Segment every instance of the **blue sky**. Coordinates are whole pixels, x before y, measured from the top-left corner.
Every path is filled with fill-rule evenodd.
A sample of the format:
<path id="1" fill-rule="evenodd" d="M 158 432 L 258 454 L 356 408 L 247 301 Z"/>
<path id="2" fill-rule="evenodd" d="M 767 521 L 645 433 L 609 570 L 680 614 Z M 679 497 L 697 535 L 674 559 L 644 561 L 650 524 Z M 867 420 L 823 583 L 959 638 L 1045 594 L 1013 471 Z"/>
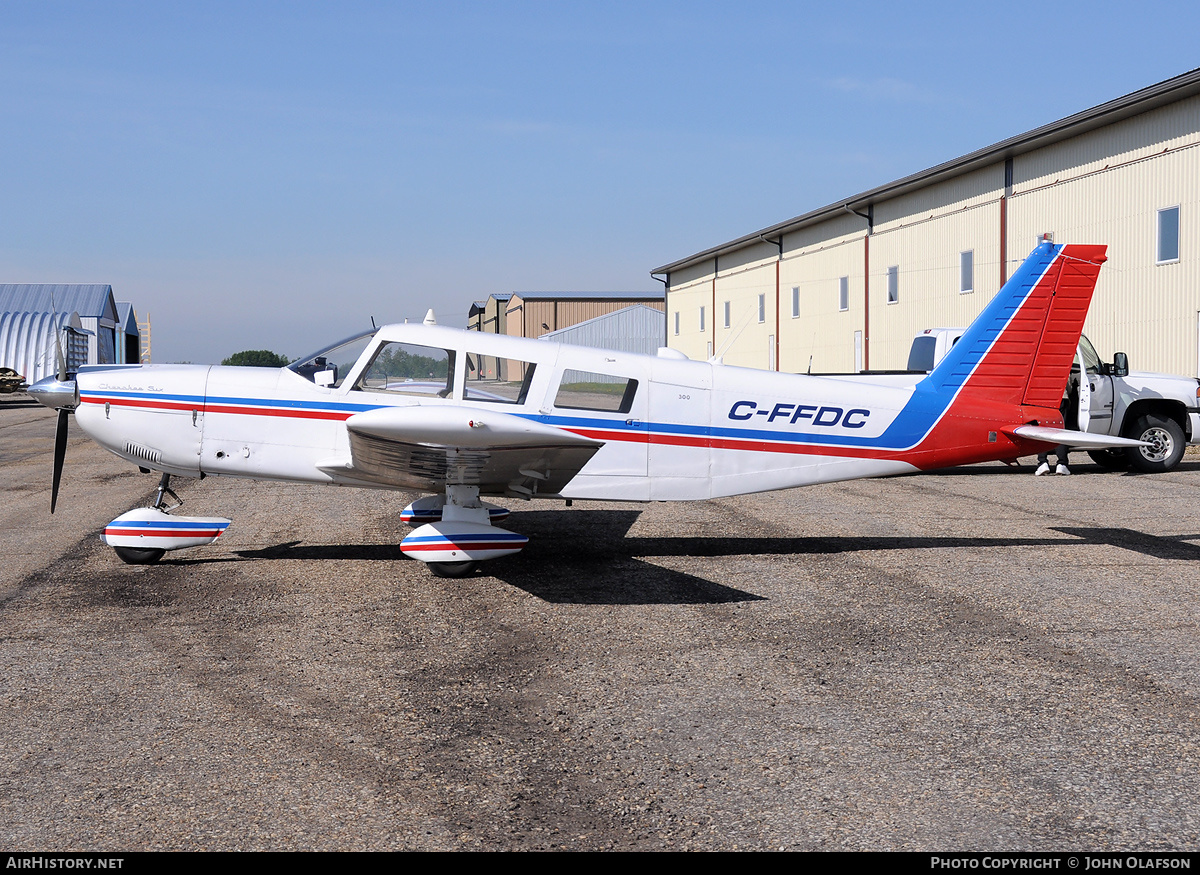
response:
<path id="1" fill-rule="evenodd" d="M 464 324 L 470 301 L 509 290 L 660 290 L 649 269 L 1200 66 L 1200 7 L 1187 3 L 1060 3 L 1046 6 L 954 3 L 436 3 L 10 2 L 0 2 L 0 282 L 104 282 L 152 318 L 155 361 L 216 361 L 240 349 L 265 347 L 294 357 L 376 321 L 418 320 L 431 305 L 443 324 Z"/>

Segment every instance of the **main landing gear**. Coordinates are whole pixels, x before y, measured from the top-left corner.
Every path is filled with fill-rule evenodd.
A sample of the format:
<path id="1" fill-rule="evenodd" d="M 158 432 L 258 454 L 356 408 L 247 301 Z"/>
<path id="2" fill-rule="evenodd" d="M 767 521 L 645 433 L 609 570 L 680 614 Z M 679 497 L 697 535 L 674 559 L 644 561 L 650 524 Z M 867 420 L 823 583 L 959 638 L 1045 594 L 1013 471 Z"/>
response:
<path id="1" fill-rule="evenodd" d="M 473 574 L 479 562 L 519 552 L 528 542 L 528 537 L 492 526 L 492 520 L 506 518 L 508 511 L 480 502 L 478 486 L 448 485 L 445 496 L 432 496 L 413 502 L 402 513 L 402 519 L 413 522 L 431 520 L 418 527 L 401 542 L 400 550 L 410 557 L 426 563 L 435 575 L 445 578 L 462 578 Z"/>

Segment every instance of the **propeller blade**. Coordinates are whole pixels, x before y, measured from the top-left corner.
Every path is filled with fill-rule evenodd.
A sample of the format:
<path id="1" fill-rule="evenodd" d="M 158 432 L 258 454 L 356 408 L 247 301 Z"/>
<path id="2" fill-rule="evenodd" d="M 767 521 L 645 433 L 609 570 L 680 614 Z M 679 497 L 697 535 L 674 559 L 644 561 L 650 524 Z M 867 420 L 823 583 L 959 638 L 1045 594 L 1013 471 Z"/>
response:
<path id="1" fill-rule="evenodd" d="M 56 371 L 57 380 L 61 382 L 66 380 L 67 374 L 62 342 L 62 334 L 63 330 L 61 326 L 57 326 L 54 333 L 55 337 Z"/>
<path id="2" fill-rule="evenodd" d="M 59 408 L 57 418 L 53 466 L 52 494 L 51 499 L 51 514 L 55 511 L 65 455 L 68 432 L 68 410 Z"/>

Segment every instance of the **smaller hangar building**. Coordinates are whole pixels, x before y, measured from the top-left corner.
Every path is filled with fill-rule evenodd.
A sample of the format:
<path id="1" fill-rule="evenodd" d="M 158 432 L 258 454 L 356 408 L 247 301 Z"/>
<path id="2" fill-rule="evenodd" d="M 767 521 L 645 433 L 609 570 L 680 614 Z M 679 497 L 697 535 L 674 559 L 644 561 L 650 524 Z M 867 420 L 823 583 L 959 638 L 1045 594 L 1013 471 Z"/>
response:
<path id="1" fill-rule="evenodd" d="M 605 342 L 587 343 L 581 339 L 599 337 L 601 341 L 612 340 L 607 348 L 626 349 L 618 332 L 637 323 L 637 332 L 645 334 L 646 314 L 626 315 L 614 320 L 595 320 L 640 305 L 642 310 L 653 310 L 656 314 L 658 339 L 651 353 L 664 344 L 663 319 L 666 292 L 519 292 L 491 295 L 487 301 L 476 301 L 470 309 L 468 329 L 517 337 L 538 338 L 553 335 L 561 342 L 603 346 Z M 474 372 L 475 380 L 508 380 L 508 362 L 481 356 Z M 595 323 L 588 328 L 567 336 L 564 332 L 583 323 Z"/>
<path id="2" fill-rule="evenodd" d="M 60 331 L 68 370 L 73 371 L 84 365 L 138 363 L 141 340 L 132 304 L 116 302 L 110 284 L 0 284 L 0 366 L 13 368 L 30 384 L 56 372 L 55 335 Z"/>

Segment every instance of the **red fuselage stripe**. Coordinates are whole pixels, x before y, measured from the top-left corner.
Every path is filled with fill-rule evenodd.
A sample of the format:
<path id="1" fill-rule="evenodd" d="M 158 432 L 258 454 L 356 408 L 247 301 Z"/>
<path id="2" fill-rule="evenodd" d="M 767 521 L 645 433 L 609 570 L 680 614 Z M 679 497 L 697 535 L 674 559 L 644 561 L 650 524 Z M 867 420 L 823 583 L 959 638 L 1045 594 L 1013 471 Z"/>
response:
<path id="1" fill-rule="evenodd" d="M 402 552 L 412 552 L 458 550 L 519 549 L 527 544 L 527 541 L 520 542 L 508 541 L 491 542 L 486 540 L 478 542 L 463 542 L 455 543 L 447 542 L 431 544 L 405 545 L 401 544 Z"/>
<path id="2" fill-rule="evenodd" d="M 130 529 L 106 527 L 104 534 L 108 536 L 137 536 L 160 537 L 216 537 L 222 533 L 223 529 L 202 530 L 192 529 L 156 529 L 138 528 Z"/>

